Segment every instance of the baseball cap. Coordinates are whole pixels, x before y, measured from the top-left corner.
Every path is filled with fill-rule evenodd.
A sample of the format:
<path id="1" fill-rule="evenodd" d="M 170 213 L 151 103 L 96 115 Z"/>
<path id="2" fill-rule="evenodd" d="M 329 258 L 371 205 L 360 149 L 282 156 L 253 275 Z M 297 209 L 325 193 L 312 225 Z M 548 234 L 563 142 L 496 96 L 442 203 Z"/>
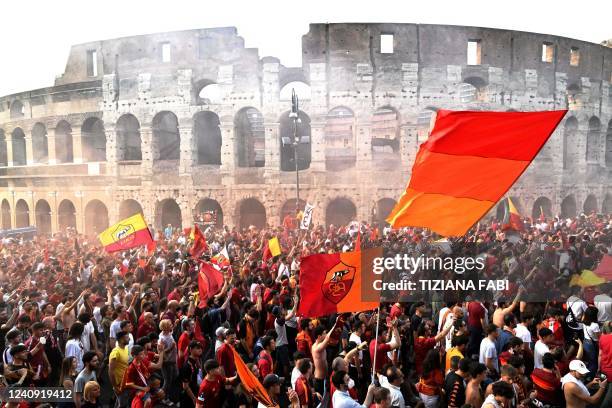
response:
<path id="1" fill-rule="evenodd" d="M 10 355 L 13 356 L 24 351 L 27 351 L 27 347 L 23 344 L 19 344 L 12 347 L 11 347 L 10 351 Z"/>
<path id="2" fill-rule="evenodd" d="M 218 327 L 215 332 L 216 336 L 226 335 L 225 334 L 225 333 L 227 329 L 224 327 Z"/>
<path id="3" fill-rule="evenodd" d="M 585 375 L 585 374 L 589 373 L 589 371 L 585 364 L 585 363 L 580 360 L 572 360 L 569 365 L 569 370 L 572 371 L 576 371 L 581 374 Z"/>

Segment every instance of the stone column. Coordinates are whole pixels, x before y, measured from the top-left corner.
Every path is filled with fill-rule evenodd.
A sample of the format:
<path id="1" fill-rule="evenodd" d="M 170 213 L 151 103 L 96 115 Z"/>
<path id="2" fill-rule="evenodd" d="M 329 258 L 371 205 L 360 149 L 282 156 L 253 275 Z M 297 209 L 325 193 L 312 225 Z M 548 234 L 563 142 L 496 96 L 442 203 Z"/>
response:
<path id="1" fill-rule="evenodd" d="M 417 151 L 418 151 L 417 132 L 416 126 L 412 125 L 402 125 L 400 129 L 400 147 L 401 167 L 403 171 L 410 171 L 412 163 L 413 163 L 416 156 Z"/>
<path id="2" fill-rule="evenodd" d="M 51 234 L 53 234 L 59 230 L 59 215 L 58 211 L 57 192 L 50 192 L 49 191 L 48 196 L 51 200 L 50 207 L 51 205 Z"/>
<path id="3" fill-rule="evenodd" d="M 85 222 L 85 214 L 84 214 L 86 202 L 85 191 L 81 191 L 79 192 L 75 192 L 76 201 L 75 206 L 76 215 L 75 213 L 76 226 L 77 230 L 80 234 L 85 232 L 84 224 Z"/>
<path id="4" fill-rule="evenodd" d="M 142 123 L 140 128 L 141 144 L 142 159 L 141 164 L 141 172 L 142 176 L 146 179 L 150 179 L 152 177 L 153 169 L 153 159 L 154 161 L 153 152 L 153 137 L 151 125 L 150 123 Z"/>
<path id="5" fill-rule="evenodd" d="M 14 166 L 13 155 L 13 141 L 12 134 L 7 132 L 6 137 L 5 135 L 6 140 L 7 158 L 7 166 L 10 167 Z"/>
<path id="6" fill-rule="evenodd" d="M 71 133 L 73 141 L 73 161 L 78 164 L 84 162 L 82 144 L 83 144 L 82 137 L 82 133 L 80 127 L 75 127 L 77 128 L 73 128 Z"/>
<path id="7" fill-rule="evenodd" d="M 221 122 L 220 127 L 222 140 L 221 153 L 221 172 L 233 175 L 236 167 L 236 143 L 234 131 L 234 122 Z"/>
<path id="8" fill-rule="evenodd" d="M 179 129 L 180 149 L 179 176 L 187 175 L 190 176 L 192 167 L 194 164 L 194 152 L 196 151 L 194 143 L 193 130 L 193 120 L 190 118 L 179 118 L 178 129 Z"/>
<path id="9" fill-rule="evenodd" d="M 357 168 L 366 172 L 370 171 L 372 167 L 371 132 L 371 122 L 357 121 L 356 126 L 357 154 Z"/>
<path id="10" fill-rule="evenodd" d="M 48 154 L 48 163 L 49 165 L 53 165 L 57 164 L 56 153 L 56 143 L 55 128 L 48 128 L 47 131 Z M 56 232 L 56 229 L 52 230 Z"/>
<path id="11" fill-rule="evenodd" d="M 35 164 L 34 163 L 33 144 L 32 135 L 25 135 L 26 160 L 26 164 L 29 165 Z"/>
<path id="12" fill-rule="evenodd" d="M 325 170 L 325 121 L 319 121 L 317 122 L 311 122 L 311 163 L 310 167 L 312 171 L 321 172 Z"/>
<path id="13" fill-rule="evenodd" d="M 276 122 L 277 123 L 264 123 L 265 135 L 265 177 L 266 183 L 278 184 L 279 180 L 280 166 L 280 139 L 279 132 L 280 124 Z"/>
<path id="14" fill-rule="evenodd" d="M 114 176 L 118 176 L 117 148 L 117 141 L 116 132 L 115 128 L 113 124 L 105 125 L 106 153 L 106 174 Z"/>

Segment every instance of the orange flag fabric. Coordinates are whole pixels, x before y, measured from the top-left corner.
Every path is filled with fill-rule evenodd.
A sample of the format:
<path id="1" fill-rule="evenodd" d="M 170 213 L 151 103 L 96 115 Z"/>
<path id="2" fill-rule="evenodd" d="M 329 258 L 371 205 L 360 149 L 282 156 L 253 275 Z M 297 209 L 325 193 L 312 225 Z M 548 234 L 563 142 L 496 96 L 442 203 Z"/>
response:
<path id="1" fill-rule="evenodd" d="M 527 168 L 563 118 L 568 110 L 535 112 L 500 112 L 439 110 L 430 137 L 421 145 L 417 154 L 408 186 L 387 220 L 394 228 L 410 226 L 428 228 L 444 236 L 462 236 L 495 205 Z"/>
<path id="2" fill-rule="evenodd" d="M 301 261 L 299 278 L 300 286 L 300 300 L 298 310 L 298 315 L 304 317 L 319 317 L 336 313 L 356 312 L 378 308 L 379 302 L 362 301 L 362 278 L 361 251 L 350 252 L 330 254 L 317 254 L 304 257 Z"/>
<path id="3" fill-rule="evenodd" d="M 273 408 L 277 406 L 272 400 L 263 386 L 246 365 L 240 356 L 232 346 L 232 350 L 237 373 L 241 381 L 241 385 L 245 391 L 259 402 L 267 407 Z"/>

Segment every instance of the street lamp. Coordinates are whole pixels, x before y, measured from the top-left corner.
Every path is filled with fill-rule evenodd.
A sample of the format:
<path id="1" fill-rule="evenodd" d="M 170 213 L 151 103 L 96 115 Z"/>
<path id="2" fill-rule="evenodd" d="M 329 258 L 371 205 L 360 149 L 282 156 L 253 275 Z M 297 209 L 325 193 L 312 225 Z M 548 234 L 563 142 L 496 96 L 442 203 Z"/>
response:
<path id="1" fill-rule="evenodd" d="M 293 120 L 293 140 L 289 137 L 282 137 L 281 139 L 283 146 L 293 146 L 296 177 L 296 210 L 300 208 L 299 201 L 299 177 L 298 154 L 298 146 L 301 144 L 306 144 L 310 143 L 310 136 L 306 135 L 302 136 L 297 136 L 297 130 L 298 124 L 302 122 L 299 116 L 299 100 L 294 88 L 293 87 L 291 100 L 292 104 L 291 111 L 288 117 Z"/>

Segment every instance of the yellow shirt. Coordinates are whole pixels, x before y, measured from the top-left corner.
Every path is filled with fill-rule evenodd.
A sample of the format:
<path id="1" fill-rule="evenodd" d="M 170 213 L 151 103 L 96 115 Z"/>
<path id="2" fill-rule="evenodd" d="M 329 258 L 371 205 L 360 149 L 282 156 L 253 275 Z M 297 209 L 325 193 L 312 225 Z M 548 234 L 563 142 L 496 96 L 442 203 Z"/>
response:
<path id="1" fill-rule="evenodd" d="M 127 370 L 129 363 L 129 355 L 128 348 L 127 346 L 123 348 L 116 347 L 112 350 L 109 356 L 109 362 L 115 359 L 115 366 L 113 372 L 114 379 L 113 383 L 121 385 L 124 375 Z"/>
<path id="2" fill-rule="evenodd" d="M 450 369 L 451 365 L 451 361 L 452 357 L 457 356 L 459 356 L 461 360 L 462 359 L 464 358 L 463 354 L 456 348 L 458 347 L 453 347 L 446 353 L 445 372 L 446 372 Z"/>

